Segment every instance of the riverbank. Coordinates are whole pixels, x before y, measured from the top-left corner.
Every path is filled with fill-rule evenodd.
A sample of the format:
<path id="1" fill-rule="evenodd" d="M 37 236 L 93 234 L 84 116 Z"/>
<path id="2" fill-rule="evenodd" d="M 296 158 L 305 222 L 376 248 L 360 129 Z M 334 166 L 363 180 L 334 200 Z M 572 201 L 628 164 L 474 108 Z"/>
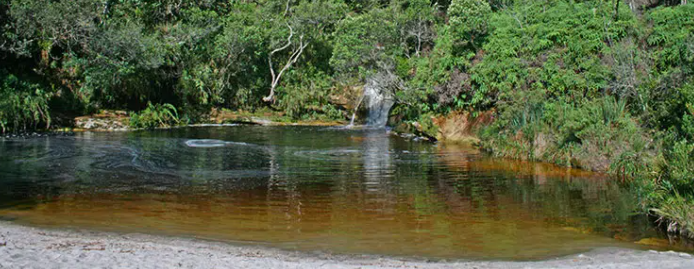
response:
<path id="1" fill-rule="evenodd" d="M 263 109 L 254 112 L 246 111 L 233 111 L 225 109 L 212 109 L 209 115 L 195 122 L 179 123 L 178 126 L 192 126 L 214 124 L 224 125 L 225 124 L 242 124 L 272 126 L 333 126 L 348 125 L 347 121 L 341 121 L 325 119 L 307 120 L 296 120 L 285 115 L 284 113 Z M 70 130 L 79 131 L 90 131 L 101 132 L 138 130 L 130 125 L 130 117 L 126 111 L 108 110 L 102 110 L 95 114 L 80 116 L 72 119 L 74 127 Z"/>
<path id="2" fill-rule="evenodd" d="M 53 230 L 21 226 L 7 222 L 0 222 L 0 268 L 636 268 L 694 268 L 694 259 L 690 254 L 671 252 L 641 251 L 613 248 L 599 249 L 586 253 L 542 261 L 520 262 L 496 261 L 433 261 L 360 255 L 335 255 L 324 253 L 304 253 L 249 246 L 242 246 L 192 239 L 164 237 L 138 234 L 120 234 L 78 230 Z"/>

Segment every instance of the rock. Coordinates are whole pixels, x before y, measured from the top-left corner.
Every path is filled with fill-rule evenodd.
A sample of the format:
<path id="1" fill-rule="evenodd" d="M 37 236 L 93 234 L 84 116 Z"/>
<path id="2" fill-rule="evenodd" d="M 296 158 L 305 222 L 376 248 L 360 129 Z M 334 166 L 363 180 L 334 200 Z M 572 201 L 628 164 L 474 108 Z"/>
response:
<path id="1" fill-rule="evenodd" d="M 477 131 L 482 126 L 490 124 L 493 120 L 494 111 L 489 111 L 481 113 L 475 117 L 468 112 L 464 111 L 456 111 L 444 116 L 437 117 L 432 119 L 433 123 L 438 127 L 436 138 L 442 141 L 447 141 L 459 143 L 470 144 L 478 143 L 480 139 L 475 136 Z"/>
<path id="2" fill-rule="evenodd" d="M 90 130 L 104 130 L 113 131 L 121 129 L 127 129 L 128 127 L 127 122 L 129 119 L 126 112 L 122 111 L 102 111 L 98 114 L 91 115 L 78 117 L 74 119 L 75 126 L 78 128 Z"/>

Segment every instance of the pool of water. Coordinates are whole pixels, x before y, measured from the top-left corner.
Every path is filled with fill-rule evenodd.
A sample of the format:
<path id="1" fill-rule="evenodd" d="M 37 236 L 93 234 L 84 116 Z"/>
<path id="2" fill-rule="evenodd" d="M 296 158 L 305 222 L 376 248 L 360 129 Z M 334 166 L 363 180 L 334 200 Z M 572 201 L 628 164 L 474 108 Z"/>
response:
<path id="1" fill-rule="evenodd" d="M 490 158 L 471 148 L 406 140 L 389 134 L 383 130 L 352 130 L 323 127 L 277 127 L 228 126 L 224 127 L 201 127 L 121 133 L 79 133 L 74 136 L 0 141 L 0 218 L 27 225 L 56 228 L 83 228 L 126 233 L 133 232 L 192 237 L 305 251 L 440 258 L 528 260 L 560 256 L 602 247 L 677 249 L 682 246 L 670 242 L 642 215 L 634 214 L 637 204 L 633 195 L 605 176 L 543 164 Z"/>

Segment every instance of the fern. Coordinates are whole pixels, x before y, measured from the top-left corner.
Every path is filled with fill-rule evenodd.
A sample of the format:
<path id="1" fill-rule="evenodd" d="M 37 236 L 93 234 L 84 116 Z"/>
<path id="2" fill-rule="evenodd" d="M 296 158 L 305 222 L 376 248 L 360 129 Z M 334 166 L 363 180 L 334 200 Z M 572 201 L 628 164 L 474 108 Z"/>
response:
<path id="1" fill-rule="evenodd" d="M 51 117 L 48 102 L 52 95 L 41 88 L 40 85 L 26 82 L 13 75 L 0 73 L 0 131 L 3 133 L 10 131 L 20 131 L 34 130 L 41 127 L 49 129 L 51 124 Z"/>
<path id="2" fill-rule="evenodd" d="M 169 127 L 181 124 L 177 109 L 171 104 L 153 104 L 148 101 L 147 108 L 137 113 L 131 113 L 130 126 L 134 128 L 141 128 L 148 129 Z"/>

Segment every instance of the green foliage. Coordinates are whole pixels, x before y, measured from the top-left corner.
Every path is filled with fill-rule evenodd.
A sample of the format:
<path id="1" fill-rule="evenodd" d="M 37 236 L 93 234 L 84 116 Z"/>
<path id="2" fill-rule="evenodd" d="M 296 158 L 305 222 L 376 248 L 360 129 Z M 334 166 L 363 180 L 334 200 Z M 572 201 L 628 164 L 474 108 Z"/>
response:
<path id="1" fill-rule="evenodd" d="M 222 20 L 213 20 L 213 28 L 208 21 L 211 16 L 202 11 L 196 11 L 194 19 L 190 19 L 182 27 L 176 29 L 191 43 L 180 49 L 182 56 L 181 62 L 185 63 L 186 68 L 182 70 L 177 83 L 177 93 L 182 97 L 185 107 L 196 108 L 208 108 L 212 106 L 243 107 L 258 105 L 261 94 L 248 88 L 264 86 L 257 79 L 265 74 L 261 67 L 265 63 L 264 56 L 257 53 L 247 53 L 254 51 L 261 51 L 265 39 L 261 24 L 256 21 L 256 11 L 247 6 L 240 5 L 236 7 L 242 12 L 231 14 Z M 198 36 L 185 37 L 192 31 L 199 32 Z"/>
<path id="2" fill-rule="evenodd" d="M 670 0 L 632 11 L 628 5 L 605 0 L 557 0 L 535 1 L 501 0 L 304 0 L 300 1 L 126 0 L 0 0 L 0 70 L 12 70 L 12 74 L 0 73 L 0 126 L 3 132 L 50 127 L 51 115 L 78 114 L 109 107 L 141 112 L 131 114 L 131 125 L 137 129 L 181 125 L 179 114 L 200 118 L 214 108 L 251 111 L 271 111 L 292 119 L 345 119 L 354 97 L 334 90 L 337 85 L 354 88 L 377 78 L 388 78 L 382 84 L 393 89 L 397 103 L 390 114 L 416 132 L 435 134 L 437 127 L 431 118 L 457 110 L 493 112 L 495 121 L 481 131 L 482 146 L 499 155 L 550 161 L 564 165 L 609 171 L 637 184 L 643 204 L 676 223 L 679 230 L 691 230 L 691 213 L 685 210 L 694 194 L 692 177 L 694 129 L 694 4 L 678 5 Z M 262 102 L 271 87 L 276 93 L 273 103 Z M 283 69 L 281 80 L 272 80 Z"/>
<path id="3" fill-rule="evenodd" d="M 397 28 L 391 12 L 386 9 L 374 9 L 367 13 L 359 16 L 351 16 L 342 21 L 337 27 L 335 32 L 333 56 L 330 60 L 331 65 L 339 74 L 365 77 L 381 69 L 386 69 L 394 67 L 395 63 L 394 58 L 400 51 L 400 44 L 397 39 Z"/>
<path id="4" fill-rule="evenodd" d="M 285 42 L 288 35 L 288 25 L 310 45 L 301 58 L 324 74 L 333 75 L 328 61 L 332 55 L 331 37 L 336 26 L 348 12 L 348 6 L 341 0 L 291 2 L 289 6 L 275 1 L 246 2 L 204 1 L 144 1 L 136 0 L 114 1 L 81 0 L 75 1 L 13 0 L 0 3 L 1 23 L 0 56 L 22 57 L 8 64 L 16 66 L 28 66 L 22 70 L 33 70 L 51 84 L 70 92 L 90 110 L 102 108 L 141 109 L 148 103 L 169 103 L 191 114 L 204 114 L 213 107 L 223 107 L 235 109 L 256 109 L 265 105 L 261 100 L 270 85 L 268 53 Z M 289 57 L 282 52 L 273 56 L 277 66 Z M 293 89 L 299 89 L 299 85 L 287 85 Z M 309 70 L 305 77 L 316 72 Z"/>
<path id="5" fill-rule="evenodd" d="M 13 75 L 5 73 L 4 70 L 0 70 L 0 130 L 3 133 L 10 131 L 25 131 L 31 129 L 38 129 L 40 124 L 46 124 L 40 127 L 50 128 L 51 118 L 48 102 L 52 95 L 49 91 L 45 91 L 39 84 L 26 82 Z"/>
<path id="6" fill-rule="evenodd" d="M 103 18 L 104 14 L 99 12 L 100 0 L 90 0 L 58 1 L 45 0 L 12 0 L 10 4 L 10 15 L 14 20 L 12 24 L 13 35 L 18 43 L 28 44 L 21 42 L 27 39 L 36 39 L 38 48 L 44 50 L 50 51 L 53 46 L 57 46 L 67 50 L 76 50 L 87 43 L 90 37 L 98 31 L 98 25 Z"/>
<path id="7" fill-rule="evenodd" d="M 668 73 L 675 72 L 684 72 L 689 75 L 693 70 L 694 56 L 694 5 L 682 5 L 674 7 L 659 7 L 647 14 L 647 22 L 653 25 L 649 30 L 646 36 L 646 41 L 648 45 L 652 47 L 654 51 L 652 56 L 656 66 L 655 71 Z"/>
<path id="8" fill-rule="evenodd" d="M 515 102 L 499 106 L 500 113 L 496 122 L 482 131 L 483 146 L 499 155 L 554 162 L 563 165 L 603 171 L 611 168 L 618 173 L 628 167 L 643 165 L 650 160 L 653 149 L 648 146 L 649 136 L 634 120 L 627 111 L 625 102 L 608 96 L 589 101 L 576 105 L 560 101 L 547 101 L 545 94 L 535 91 L 525 94 L 513 95 Z"/>
<path id="9" fill-rule="evenodd" d="M 472 105 L 487 106 L 492 102 L 505 99 L 513 91 L 531 89 L 545 89 L 553 97 L 568 97 L 565 101 L 578 102 L 585 97 L 596 97 L 606 89 L 611 78 L 609 68 L 601 56 L 608 52 L 611 45 L 633 32 L 636 25 L 635 18 L 628 9 L 622 10 L 619 20 L 611 21 L 611 7 L 608 2 L 592 1 L 574 4 L 564 1 L 557 1 L 549 4 L 539 2 L 530 4 L 518 4 L 511 8 L 494 14 L 489 23 L 492 29 L 488 41 L 484 46 L 485 54 L 484 59 L 471 70 L 471 78 L 479 87 L 471 101 Z"/>
<path id="10" fill-rule="evenodd" d="M 672 124 L 664 133 L 662 140 L 662 155 L 658 162 L 654 162 L 648 169 L 635 175 L 638 180 L 638 188 L 645 192 L 644 204 L 665 221 L 670 232 L 678 232 L 694 238 L 694 215 L 691 210 L 694 197 L 694 151 L 694 110 L 692 106 L 694 102 L 694 87 L 690 84 L 686 84 L 678 90 L 668 109 L 674 113 L 670 115 Z"/>
<path id="11" fill-rule="evenodd" d="M 162 77 L 159 69 L 164 67 L 166 63 L 164 45 L 157 40 L 157 36 L 148 35 L 143 32 L 143 25 L 133 22 L 126 21 L 121 23 L 117 22 L 102 26 L 102 33 L 90 41 L 90 49 L 85 57 L 81 58 L 74 57 L 67 61 L 66 66 L 80 70 L 84 70 L 84 80 L 79 91 L 86 102 L 93 98 L 100 100 L 102 105 L 111 106 L 134 100 L 139 101 L 149 100 L 157 98 L 157 93 L 149 89 L 161 87 L 157 78 Z"/>
<path id="12" fill-rule="evenodd" d="M 649 124 L 662 130 L 681 129 L 683 117 L 686 113 L 688 103 L 694 103 L 691 76 L 694 70 L 694 20 L 694 9 L 692 5 L 670 7 L 659 7 L 646 14 L 647 23 L 652 25 L 644 35 L 645 42 L 648 46 L 644 56 L 651 63 L 648 70 L 648 78 L 643 84 L 640 90 L 644 105 L 644 109 Z"/>
<path id="13" fill-rule="evenodd" d="M 452 27 L 454 36 L 463 41 L 469 43 L 474 49 L 476 43 L 480 43 L 479 39 L 487 33 L 487 23 L 492 12 L 490 5 L 487 1 L 479 0 L 452 0 L 447 12 L 449 19 L 449 25 Z"/>
<path id="14" fill-rule="evenodd" d="M 286 79 L 287 85 L 278 89 L 278 107 L 285 111 L 286 115 L 294 119 L 300 119 L 304 120 L 321 118 L 318 115 L 323 115 L 333 119 L 340 119 L 346 117 L 339 110 L 329 103 L 329 98 L 333 87 L 330 77 L 315 68 L 308 67 L 302 72 L 292 71 L 288 73 Z"/>
<path id="15" fill-rule="evenodd" d="M 686 194 L 694 194 L 694 144 L 685 140 L 674 142 L 672 146 L 665 150 L 665 158 L 666 162 L 662 170 L 664 174 L 665 178 L 664 184 L 670 188 Z"/>
<path id="16" fill-rule="evenodd" d="M 146 129 L 163 128 L 174 126 L 182 123 L 179 117 L 177 109 L 172 104 L 152 104 L 151 102 L 147 104 L 147 108 L 137 113 L 131 113 L 131 115 L 129 123 L 132 128 L 142 128 Z"/>
<path id="17" fill-rule="evenodd" d="M 653 208 L 652 212 L 660 216 L 659 221 L 666 223 L 668 232 L 675 233 L 681 233 L 691 238 L 694 234 L 692 234 L 694 231 L 694 205 L 691 200 L 676 193 L 675 195 L 666 197 L 658 206 L 658 208 Z"/>

